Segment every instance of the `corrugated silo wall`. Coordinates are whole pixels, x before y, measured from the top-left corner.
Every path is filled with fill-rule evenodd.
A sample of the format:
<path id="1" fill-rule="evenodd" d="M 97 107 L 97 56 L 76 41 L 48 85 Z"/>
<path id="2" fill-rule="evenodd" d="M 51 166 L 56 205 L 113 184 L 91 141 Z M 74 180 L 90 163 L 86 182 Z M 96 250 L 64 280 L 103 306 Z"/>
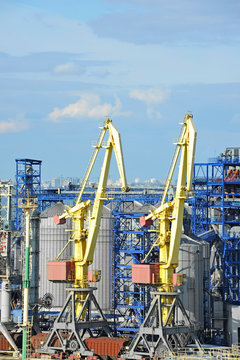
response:
<path id="1" fill-rule="evenodd" d="M 187 240 L 182 238 L 179 254 L 179 264 L 177 268 L 177 272 L 186 274 L 186 282 L 183 286 L 181 295 L 180 296 L 181 300 L 188 315 L 196 330 L 204 330 L 204 277 L 205 257 L 207 253 L 208 253 L 204 247 L 209 245 L 204 242 L 202 243 L 198 241 L 194 240 Z"/>
<path id="2" fill-rule="evenodd" d="M 90 286 L 98 287 L 94 294 L 101 308 L 105 312 L 110 312 L 112 308 L 112 274 L 111 270 L 112 258 L 112 249 L 111 245 L 112 237 L 112 218 L 110 209 L 104 205 L 103 211 L 98 238 L 97 241 L 93 260 L 93 264 L 89 268 L 89 270 L 101 270 L 101 278 L 100 282 L 90 284 Z"/>
<path id="3" fill-rule="evenodd" d="M 41 214 L 40 233 L 40 266 L 39 297 L 41 298 L 47 293 L 53 294 L 54 298 L 53 307 L 61 307 L 66 299 L 67 293 L 66 289 L 70 284 L 53 283 L 47 280 L 46 266 L 48 261 L 52 261 L 60 252 L 66 243 L 70 234 L 67 230 L 71 229 L 71 219 L 67 219 L 66 225 L 55 225 L 53 221 L 53 216 L 59 214 L 63 213 L 65 207 L 61 204 L 57 204 Z M 94 283 L 90 283 L 89 285 L 98 289 L 93 292 L 101 308 L 105 312 L 109 312 L 111 309 L 111 294 L 112 290 L 111 271 L 112 256 L 111 255 L 111 242 L 112 238 L 111 233 L 111 212 L 108 208 L 104 206 L 99 232 L 94 255 L 93 263 L 89 268 L 89 270 L 101 270 L 101 274 L 102 274 L 100 282 Z M 74 256 L 73 243 L 71 248 L 70 244 L 61 256 L 60 259 L 69 259 Z M 88 227 L 88 223 L 87 220 L 85 226 Z"/>
<path id="4" fill-rule="evenodd" d="M 51 293 L 54 298 L 53 303 L 53 307 L 59 307 L 63 306 L 65 300 L 67 295 L 66 287 L 69 287 L 69 284 L 53 283 L 47 280 L 47 261 L 53 261 L 54 259 L 59 253 L 63 248 L 67 241 L 70 234 L 71 233 L 66 231 L 67 229 L 71 229 L 71 219 L 67 219 L 66 224 L 62 225 L 55 225 L 53 220 L 53 216 L 59 214 L 63 213 L 65 207 L 61 204 L 58 204 L 47 210 L 41 214 L 40 233 L 40 247 L 39 245 L 40 255 L 39 268 L 40 272 L 39 287 L 39 297 L 41 298 L 47 293 Z M 73 252 L 70 244 L 59 259 L 69 259 L 73 256 Z"/>

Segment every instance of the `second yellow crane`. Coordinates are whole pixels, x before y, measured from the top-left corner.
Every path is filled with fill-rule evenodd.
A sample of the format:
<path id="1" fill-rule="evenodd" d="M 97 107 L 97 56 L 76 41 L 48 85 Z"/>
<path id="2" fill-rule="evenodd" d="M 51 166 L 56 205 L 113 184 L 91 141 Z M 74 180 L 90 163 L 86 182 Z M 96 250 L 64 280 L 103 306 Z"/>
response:
<path id="1" fill-rule="evenodd" d="M 158 235 L 156 240 L 143 262 L 144 262 L 155 246 L 159 248 L 159 270 L 154 278 L 159 280 L 154 282 L 157 287 L 157 291 L 153 292 L 153 300 L 138 333 L 130 344 L 128 353 L 124 356 L 131 359 L 134 356 L 144 357 L 146 356 L 151 358 L 155 356 L 161 355 L 162 351 L 185 346 L 191 338 L 200 349 L 200 344 L 194 333 L 194 329 L 180 300 L 177 292 L 174 291 L 173 278 L 174 272 L 178 264 L 178 259 L 183 223 L 184 201 L 191 190 L 196 138 L 196 131 L 191 114 L 186 114 L 184 120 L 181 134 L 177 143 L 175 152 L 168 176 L 166 182 L 161 204 L 147 216 L 141 218 L 140 222 L 142 226 L 151 225 L 152 221 L 156 219 Z M 168 192 L 177 163 L 180 154 L 181 154 L 175 195 L 173 201 L 166 201 Z M 137 263 L 136 271 L 149 270 L 148 266 L 141 268 Z M 181 321 L 177 320 L 180 313 L 182 317 Z M 140 279 L 139 283 L 144 283 L 138 275 Z"/>

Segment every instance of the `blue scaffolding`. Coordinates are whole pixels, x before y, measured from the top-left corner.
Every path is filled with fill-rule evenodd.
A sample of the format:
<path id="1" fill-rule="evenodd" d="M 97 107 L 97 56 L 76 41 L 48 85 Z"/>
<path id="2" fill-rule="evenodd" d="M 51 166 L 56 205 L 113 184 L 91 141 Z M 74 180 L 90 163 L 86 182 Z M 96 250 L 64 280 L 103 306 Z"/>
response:
<path id="1" fill-rule="evenodd" d="M 37 198 L 41 188 L 41 167 L 42 161 L 38 160 L 28 159 L 16 159 L 16 197 L 15 199 L 16 203 L 16 207 L 15 226 L 16 230 L 21 230 L 21 223 L 23 211 L 18 205 L 19 203 L 19 199 L 24 198 Z"/>
<path id="2" fill-rule="evenodd" d="M 23 215 L 22 209 L 18 207 L 19 199 L 29 197 L 38 199 L 38 207 L 39 211 L 43 211 L 50 207 L 58 202 L 63 202 L 71 204 L 76 200 L 77 195 L 77 191 L 64 191 L 57 189 L 52 189 L 42 190 L 41 185 L 41 168 L 42 162 L 41 160 L 27 159 L 16 159 L 16 189 L 15 202 L 16 206 L 15 223 L 15 230 L 21 230 L 22 215 Z M 83 201 L 90 199 L 94 199 L 94 189 L 89 188 L 82 196 Z"/>
<path id="3" fill-rule="evenodd" d="M 200 235 L 214 227 L 218 238 L 216 246 L 216 240 L 215 241 L 216 260 L 211 271 L 217 269 L 222 276 L 221 284 L 216 286 L 213 281 L 211 284 L 211 291 L 216 290 L 220 292 L 223 301 L 233 304 L 240 305 L 240 210 L 240 158 L 238 148 L 229 148 L 222 155 L 215 159 L 210 159 L 208 163 L 196 163 L 194 167 L 193 181 L 194 197 L 192 200 L 192 223 L 193 233 Z M 212 238 L 210 242 L 213 246 Z"/>
<path id="4" fill-rule="evenodd" d="M 150 296 L 151 286 L 146 287 L 132 282 L 132 264 L 139 264 L 143 260 L 150 249 L 156 237 L 156 229 L 152 228 L 150 232 L 148 228 L 141 227 L 139 222 L 140 216 L 146 215 L 148 211 L 141 212 L 141 208 L 137 211 L 133 202 L 140 199 L 136 196 L 117 203 L 112 211 L 113 217 L 113 287 L 114 313 L 114 325 L 116 335 L 123 335 L 133 336 L 139 329 L 145 317 L 145 313 L 148 309 L 150 304 Z M 142 203 L 155 204 L 160 201 L 160 192 L 150 198 L 147 196 L 141 198 Z M 153 252 L 146 262 L 152 262 L 159 255 Z"/>
<path id="5" fill-rule="evenodd" d="M 162 189 L 149 189 L 137 187 L 128 193 L 122 193 L 120 188 L 108 188 L 105 204 L 111 203 L 113 219 L 113 237 L 112 241 L 113 253 L 113 260 L 112 264 L 113 272 L 113 287 L 112 294 L 114 314 L 115 330 L 117 334 L 123 334 L 134 335 L 143 321 L 150 302 L 150 286 L 146 287 L 132 283 L 131 272 L 132 272 L 131 265 L 139 263 L 144 259 L 156 237 L 156 231 L 153 227 L 150 232 L 148 228 L 142 228 L 139 223 L 140 216 L 147 214 L 149 212 L 134 212 L 132 207 L 135 201 L 140 204 L 156 204 L 160 202 L 161 198 Z M 61 189 L 53 189 L 41 190 L 41 161 L 29 159 L 16 159 L 16 229 L 21 230 L 22 209 L 18 207 L 18 199 L 25 197 L 37 197 L 39 210 L 42 211 L 60 201 L 72 205 L 78 195 L 78 188 L 76 187 L 74 191 Z M 82 197 L 83 202 L 88 199 L 94 201 L 95 193 L 95 188 L 87 188 Z M 152 262 L 159 255 L 153 252 L 146 262 Z"/>

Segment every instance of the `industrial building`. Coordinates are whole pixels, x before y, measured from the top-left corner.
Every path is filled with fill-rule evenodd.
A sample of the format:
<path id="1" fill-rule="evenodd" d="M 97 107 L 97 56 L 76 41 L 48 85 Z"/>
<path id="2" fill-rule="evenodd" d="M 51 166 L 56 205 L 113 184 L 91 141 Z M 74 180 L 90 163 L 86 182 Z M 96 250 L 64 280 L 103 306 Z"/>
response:
<path id="1" fill-rule="evenodd" d="M 109 166 L 112 149 L 118 159 L 124 190 L 128 190 L 125 181 L 123 160 L 115 148 L 117 132 L 109 119 L 105 123 L 79 191 L 59 189 L 41 190 L 41 161 L 32 159 L 16 159 L 16 182 L 0 182 L 0 220 L 1 228 L 0 257 L 1 287 L 0 358 L 18 358 L 22 354 L 23 359 L 37 358 L 64 359 L 139 359 L 143 358 L 156 359 L 239 359 L 240 325 L 240 258 L 239 254 L 240 228 L 239 206 L 240 202 L 240 148 L 228 148 L 217 158 L 204 163 L 193 163 L 194 156 L 195 138 L 191 116 L 187 116 L 173 162 L 175 167 L 182 147 L 192 135 L 193 141 L 188 155 L 182 155 L 181 162 L 192 159 L 192 178 L 186 168 L 182 181 L 187 186 L 182 194 L 182 183 L 173 185 L 174 191 L 170 194 L 168 181 L 166 187 L 132 187 L 130 191 L 122 193 L 120 188 L 106 188 L 107 177 L 104 172 Z M 88 179 L 103 138 L 109 130 L 110 135 L 100 178 L 101 190 L 88 186 Z M 164 261 L 164 253 L 168 254 L 172 251 L 174 260 L 168 269 L 162 265 Z M 172 250 L 170 236 L 176 225 L 179 242 Z M 90 249 L 87 241 L 92 235 L 95 242 Z M 179 214 L 175 212 L 175 199 L 178 195 Z M 159 282 L 164 273 L 168 280 Z M 182 221 L 173 222 L 182 215 Z M 27 322 L 23 319 L 27 312 Z"/>
<path id="2" fill-rule="evenodd" d="M 195 234 L 207 240 L 211 248 L 211 254 L 210 267 L 211 275 L 210 282 L 212 321 L 211 327 L 215 333 L 214 338 L 221 344 L 231 343 L 238 344 L 240 341 L 240 326 L 238 313 L 237 309 L 240 304 L 239 289 L 240 284 L 239 259 L 239 242 L 240 238 L 239 215 L 239 200 L 240 179 L 239 175 L 240 163 L 240 148 L 227 148 L 218 158 L 212 159 L 205 163 L 196 163 L 194 166 L 193 185 L 194 191 L 194 197 L 192 201 L 192 229 Z"/>

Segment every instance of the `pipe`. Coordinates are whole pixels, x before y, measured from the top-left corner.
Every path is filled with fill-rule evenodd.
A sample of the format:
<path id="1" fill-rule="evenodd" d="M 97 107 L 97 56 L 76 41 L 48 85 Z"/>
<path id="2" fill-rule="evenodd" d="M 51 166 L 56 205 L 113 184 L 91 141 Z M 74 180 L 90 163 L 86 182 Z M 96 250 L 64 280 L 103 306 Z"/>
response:
<path id="1" fill-rule="evenodd" d="M 8 323 L 10 320 L 11 312 L 10 308 L 11 294 L 11 284 L 8 280 L 4 280 L 2 281 L 1 298 L 1 322 L 4 323 Z"/>
<path id="2" fill-rule="evenodd" d="M 38 323 L 38 311 L 39 289 L 39 248 L 40 226 L 40 212 L 36 209 L 32 212 L 31 219 L 31 224 L 32 236 L 31 245 L 32 243 L 31 250 L 31 261 L 32 267 L 30 283 L 29 302 L 33 309 L 33 327 L 37 334 L 40 330 Z"/>
<path id="3" fill-rule="evenodd" d="M 30 208 L 26 208 L 25 211 L 26 228 L 25 243 L 25 274 L 23 283 L 24 291 L 24 297 L 23 318 L 23 329 L 22 350 L 22 360 L 26 360 L 27 356 L 27 352 L 26 348 L 27 342 L 27 337 L 28 315 L 28 311 L 29 289 L 30 285 L 29 276 L 29 266 L 30 250 L 29 246 L 30 242 Z"/>

